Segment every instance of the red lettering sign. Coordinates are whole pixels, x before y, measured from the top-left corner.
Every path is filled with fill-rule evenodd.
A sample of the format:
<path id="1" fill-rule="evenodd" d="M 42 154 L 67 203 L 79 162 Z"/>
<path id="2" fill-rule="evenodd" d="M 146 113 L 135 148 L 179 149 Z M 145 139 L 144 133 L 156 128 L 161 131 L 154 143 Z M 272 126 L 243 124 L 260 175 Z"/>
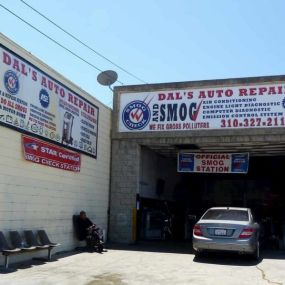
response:
<path id="1" fill-rule="evenodd" d="M 24 155 L 25 159 L 32 162 L 64 170 L 76 172 L 80 172 L 81 158 L 80 154 L 66 150 L 66 149 L 59 147 L 41 140 L 24 135 L 22 135 L 22 139 Z"/>

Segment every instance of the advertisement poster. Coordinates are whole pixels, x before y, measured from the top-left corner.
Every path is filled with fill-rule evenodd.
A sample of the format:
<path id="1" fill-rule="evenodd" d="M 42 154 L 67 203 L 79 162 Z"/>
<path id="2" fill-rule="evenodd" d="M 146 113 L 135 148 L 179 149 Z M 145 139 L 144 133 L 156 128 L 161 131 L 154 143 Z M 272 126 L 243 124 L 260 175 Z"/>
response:
<path id="1" fill-rule="evenodd" d="M 40 137 L 70 149 L 75 150 L 96 158 L 97 152 L 98 116 L 99 109 L 94 105 L 33 65 L 0 45 L 0 124 L 7 127 L 12 128 L 20 132 Z"/>
<path id="2" fill-rule="evenodd" d="M 80 172 L 81 162 L 81 158 L 80 154 L 73 152 L 69 151 L 65 149 L 35 138 L 24 135 L 22 135 L 22 140 L 24 155 L 25 159 L 32 162 L 64 170 L 76 172 Z"/>
<path id="3" fill-rule="evenodd" d="M 185 172 L 208 173 L 248 173 L 249 157 L 249 153 L 236 153 L 232 154 L 226 153 L 178 153 L 177 172 Z"/>
<path id="4" fill-rule="evenodd" d="M 119 122 L 118 128 L 119 132 L 148 132 L 198 130 L 223 129 L 271 128 L 285 127 L 285 82 L 283 83 L 277 83 L 258 85 L 235 86 L 208 88 L 193 88 L 178 90 L 148 92 L 126 93 L 120 94 L 120 99 Z"/>

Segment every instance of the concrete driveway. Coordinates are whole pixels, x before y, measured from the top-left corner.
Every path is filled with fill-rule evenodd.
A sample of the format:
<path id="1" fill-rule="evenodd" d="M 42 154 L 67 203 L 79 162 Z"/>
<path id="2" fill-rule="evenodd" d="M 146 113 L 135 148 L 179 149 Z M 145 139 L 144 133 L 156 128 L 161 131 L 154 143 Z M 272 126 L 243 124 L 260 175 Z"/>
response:
<path id="1" fill-rule="evenodd" d="M 254 262 L 244 256 L 230 255 L 220 255 L 212 254 L 195 259 L 190 247 L 181 244 L 175 245 L 159 245 L 150 243 L 150 244 L 126 246 L 125 247 L 111 246 L 108 251 L 102 254 L 86 252 L 76 252 L 65 254 L 60 254 L 54 255 L 55 261 L 46 263 L 32 260 L 31 262 L 24 264 L 11 265 L 17 269 L 14 273 L 0 274 L 0 284 L 34 284 L 66 284 L 70 285 L 74 284 L 95 285 L 149 285 L 174 285 L 191 284 L 212 285 L 234 284 L 241 285 L 274 284 L 278 285 L 285 284 L 285 252 L 274 252 L 266 251 L 262 253 L 263 257 L 259 263 Z"/>

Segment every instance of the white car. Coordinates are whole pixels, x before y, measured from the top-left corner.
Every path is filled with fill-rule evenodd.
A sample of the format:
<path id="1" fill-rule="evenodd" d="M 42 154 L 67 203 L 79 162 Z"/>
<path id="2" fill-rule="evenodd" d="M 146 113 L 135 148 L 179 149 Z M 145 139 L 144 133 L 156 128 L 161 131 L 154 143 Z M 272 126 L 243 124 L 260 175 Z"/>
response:
<path id="1" fill-rule="evenodd" d="M 259 238 L 260 226 L 254 219 L 251 210 L 248 208 L 226 207 L 215 207 L 207 210 L 201 218 L 195 225 L 193 229 L 193 247 L 195 255 L 196 255 L 204 251 L 229 251 L 248 254 L 252 255 L 258 261 L 260 254 Z"/>

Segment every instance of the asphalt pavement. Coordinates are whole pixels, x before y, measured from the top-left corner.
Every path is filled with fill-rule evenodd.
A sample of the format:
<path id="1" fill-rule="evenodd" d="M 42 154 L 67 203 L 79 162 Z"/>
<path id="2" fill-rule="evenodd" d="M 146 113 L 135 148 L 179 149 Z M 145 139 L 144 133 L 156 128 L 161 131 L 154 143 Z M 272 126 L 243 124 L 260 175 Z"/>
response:
<path id="1" fill-rule="evenodd" d="M 47 262 L 33 260 L 19 264 L 12 264 L 13 272 L 0 274 L 0 284 L 43 285 L 47 284 L 90 285 L 171 285 L 193 284 L 202 285 L 235 285 L 263 285 L 273 284 L 278 285 L 285 284 L 285 251 L 263 251 L 260 262 L 256 262 L 247 257 L 233 254 L 207 254 L 198 258 L 193 255 L 191 247 L 187 244 L 168 244 L 148 243 L 144 244 L 123 246 L 119 245 L 109 245 L 108 251 L 101 254 L 82 250 L 75 251 L 53 255 L 53 261 Z"/>

